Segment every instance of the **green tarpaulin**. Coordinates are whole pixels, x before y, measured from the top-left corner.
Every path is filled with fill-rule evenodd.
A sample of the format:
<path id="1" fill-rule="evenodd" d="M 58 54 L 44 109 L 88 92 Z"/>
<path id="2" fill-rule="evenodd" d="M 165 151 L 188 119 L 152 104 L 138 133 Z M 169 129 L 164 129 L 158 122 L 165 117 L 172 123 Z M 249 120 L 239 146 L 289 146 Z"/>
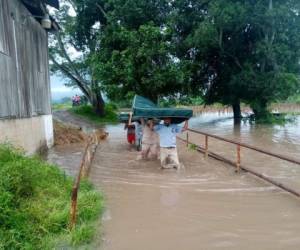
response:
<path id="1" fill-rule="evenodd" d="M 129 119 L 129 113 L 127 112 L 121 112 L 118 116 L 120 122 L 122 122 L 127 123 Z M 132 117 L 132 122 L 140 120 L 140 118 L 136 117 Z"/>
<path id="2" fill-rule="evenodd" d="M 166 118 L 168 117 L 172 119 L 172 123 L 180 123 L 192 117 L 194 112 L 190 109 L 176 108 L 163 108 L 159 107 L 156 105 L 151 101 L 143 97 L 136 95 L 134 98 L 132 108 L 133 116 L 132 121 L 136 121 L 140 119 L 141 118 L 154 118 L 161 119 Z M 129 113 L 121 113 L 120 115 L 119 113 L 119 118 L 120 122 L 127 122 L 129 119 Z"/>
<path id="3" fill-rule="evenodd" d="M 173 123 L 178 123 L 182 122 L 187 119 L 191 118 L 193 116 L 193 112 L 191 109 L 175 108 L 163 108 L 159 107 L 149 100 L 143 97 L 137 95 L 134 97 L 132 109 L 133 115 L 134 117 L 147 118 L 157 118 L 162 119 L 167 117 L 171 118 Z"/>

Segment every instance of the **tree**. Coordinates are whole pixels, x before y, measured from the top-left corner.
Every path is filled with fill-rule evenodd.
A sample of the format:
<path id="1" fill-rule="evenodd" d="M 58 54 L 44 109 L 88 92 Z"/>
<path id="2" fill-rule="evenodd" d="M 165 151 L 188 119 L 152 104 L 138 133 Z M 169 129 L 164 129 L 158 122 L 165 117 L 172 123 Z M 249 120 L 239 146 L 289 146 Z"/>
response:
<path id="1" fill-rule="evenodd" d="M 108 8 L 112 10 L 107 12 L 110 21 L 101 37 L 101 45 L 94 59 L 94 66 L 97 72 L 97 76 L 103 83 L 107 92 L 109 97 L 116 100 L 127 96 L 129 99 L 134 94 L 140 94 L 156 102 L 159 97 L 171 95 L 180 92 L 180 88 L 183 78 L 176 61 L 172 54 L 172 44 L 170 44 L 170 32 L 166 26 L 166 16 L 168 13 L 168 6 L 167 1 L 155 0 L 149 1 L 145 0 L 141 1 L 126 0 L 126 1 L 112 0 Z"/>
<path id="2" fill-rule="evenodd" d="M 96 113 L 102 116 L 104 115 L 104 108 L 105 104 L 101 92 L 101 82 L 95 77 L 95 73 L 91 64 L 91 59 L 99 45 L 98 35 L 101 31 L 102 27 L 106 25 L 106 21 L 105 12 L 102 11 L 103 1 L 97 1 L 65 0 L 62 5 L 61 10 L 55 13 L 55 17 L 59 22 L 61 30 L 50 37 L 50 61 L 52 62 L 51 69 L 54 72 L 59 72 L 69 80 L 69 86 L 77 86 L 87 98 L 92 105 Z M 75 11 L 76 15 L 70 15 L 71 10 Z"/>
<path id="3" fill-rule="evenodd" d="M 89 99 L 98 112 L 103 114 L 103 101 L 100 90 L 105 91 L 108 97 L 117 100 L 131 97 L 135 94 L 143 95 L 156 102 L 159 97 L 182 96 L 202 96 L 207 104 L 218 102 L 232 106 L 235 118 L 241 118 L 240 102 L 249 104 L 258 118 L 268 115 L 267 106 L 273 101 L 285 99 L 299 87 L 300 28 L 299 24 L 300 12 L 300 1 L 294 0 L 170 0 L 84 0 L 68 0 L 77 14 L 75 18 L 67 15 L 67 9 L 61 12 L 62 30 L 51 50 L 51 57 L 54 64 L 53 70 L 59 70 L 70 78 L 72 83 L 78 85 Z M 67 55 L 71 46 L 82 53 L 75 61 Z"/>
<path id="4" fill-rule="evenodd" d="M 102 42 L 102 46 L 96 59 L 96 68 L 108 94 L 111 98 L 116 99 L 122 98 L 128 94 L 133 93 L 142 95 L 156 102 L 159 96 L 164 96 L 179 92 L 182 77 L 177 64 L 173 60 L 169 53 L 170 49 L 166 39 L 167 34 L 157 27 L 152 24 L 141 25 L 138 30 L 129 30 L 120 26 L 113 29 L 113 34 L 105 36 Z"/>
<path id="5" fill-rule="evenodd" d="M 250 104 L 257 118 L 267 115 L 267 105 L 274 100 L 285 99 L 299 87 L 298 75 L 299 71 L 299 17 L 299 1 L 293 0 L 287 1 L 279 0 L 275 1 L 269 0 L 259 1 L 249 0 L 245 1 L 221 0 L 201 1 L 202 7 L 198 8 L 196 1 L 178 1 L 185 6 L 184 10 L 190 8 L 188 12 L 199 11 L 198 19 L 191 15 L 193 25 L 187 21 L 179 27 L 183 27 L 183 32 L 179 33 L 181 40 L 177 38 L 189 50 L 180 50 L 189 52 L 181 54 L 180 59 L 188 59 L 189 63 L 190 81 L 197 83 L 197 79 L 203 82 L 195 86 L 201 89 L 207 103 L 220 102 L 226 105 L 232 105 L 235 118 L 240 117 L 240 101 Z M 184 11 L 176 10 L 188 20 Z M 178 18 L 175 18 L 175 23 L 178 28 Z"/>
<path id="6" fill-rule="evenodd" d="M 171 31 L 171 42 L 173 46 L 173 53 L 176 58 L 178 58 L 180 69 L 184 78 L 181 91 L 188 96 L 192 96 L 194 97 L 203 95 L 203 89 L 206 78 L 203 72 L 206 71 L 204 58 L 200 57 L 199 56 L 193 43 L 194 32 L 203 21 L 206 15 L 209 0 L 179 0 L 170 2 L 170 12 L 168 16 L 167 25 Z M 201 38 L 205 40 L 205 37 Z"/>

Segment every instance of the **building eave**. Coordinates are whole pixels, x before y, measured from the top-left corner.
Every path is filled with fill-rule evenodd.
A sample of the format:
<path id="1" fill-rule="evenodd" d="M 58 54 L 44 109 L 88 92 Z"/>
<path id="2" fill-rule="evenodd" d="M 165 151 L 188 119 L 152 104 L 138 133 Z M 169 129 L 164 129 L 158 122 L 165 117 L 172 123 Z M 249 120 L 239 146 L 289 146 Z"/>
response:
<path id="1" fill-rule="evenodd" d="M 48 13 L 48 11 L 46 7 L 46 5 L 49 5 L 53 7 L 58 9 L 59 7 L 59 0 L 20 0 L 32 15 L 40 22 L 42 18 L 41 17 Z M 52 25 L 51 29 L 47 30 L 50 32 L 54 32 L 60 29 L 58 24 L 55 19 L 51 16 L 50 15 L 51 22 L 52 20 Z"/>

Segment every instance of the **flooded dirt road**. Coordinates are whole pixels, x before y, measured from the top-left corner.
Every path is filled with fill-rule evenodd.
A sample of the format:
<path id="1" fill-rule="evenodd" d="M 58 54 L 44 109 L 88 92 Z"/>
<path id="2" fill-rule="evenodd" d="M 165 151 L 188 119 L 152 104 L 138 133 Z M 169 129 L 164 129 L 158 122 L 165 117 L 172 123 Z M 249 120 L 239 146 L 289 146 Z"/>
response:
<path id="1" fill-rule="evenodd" d="M 184 143 L 178 141 L 179 156 L 185 167 L 179 171 L 159 169 L 159 161 L 136 161 L 136 151 L 128 147 L 125 132 L 122 125 L 105 127 L 110 136 L 99 147 L 89 176 L 97 188 L 104 192 L 106 199 L 106 211 L 103 217 L 102 243 L 92 248 L 106 250 L 164 250 L 232 249 L 299 249 L 300 241 L 300 200 L 281 190 L 246 173 L 236 174 L 231 166 L 212 159 L 204 159 L 203 155 L 187 148 Z M 216 116 L 193 118 L 190 123 L 191 127 L 215 134 L 247 143 L 299 159 L 300 145 L 299 118 L 296 124 L 282 127 L 274 126 L 255 126 L 245 123 L 234 127 L 229 113 L 222 117 Z M 242 163 L 299 189 L 300 175 L 299 168 L 270 158 L 242 150 Z M 68 174 L 74 174 L 80 160 L 83 145 L 71 145 L 67 147 L 57 147 L 51 151 L 48 158 L 62 166 Z M 212 150 L 234 161 L 235 148 L 217 141 L 210 140 L 209 145 Z M 197 135 L 189 135 L 192 142 L 201 144 L 204 139 Z"/>
<path id="2" fill-rule="evenodd" d="M 110 135 L 108 140 L 102 144 L 96 156 L 90 177 L 94 184 L 105 193 L 107 209 L 103 219 L 103 243 L 101 249 L 110 250 L 150 250 L 187 249 L 191 250 L 208 249 L 299 249 L 300 241 L 300 200 L 272 186 L 245 173 L 237 175 L 232 167 L 212 159 L 205 160 L 202 155 L 192 150 L 188 150 L 184 144 L 179 142 L 179 156 L 185 167 L 181 171 L 167 170 L 159 170 L 159 162 L 150 162 L 136 161 L 136 151 L 129 149 L 125 139 L 125 134 L 121 126 L 111 126 L 107 128 Z"/>

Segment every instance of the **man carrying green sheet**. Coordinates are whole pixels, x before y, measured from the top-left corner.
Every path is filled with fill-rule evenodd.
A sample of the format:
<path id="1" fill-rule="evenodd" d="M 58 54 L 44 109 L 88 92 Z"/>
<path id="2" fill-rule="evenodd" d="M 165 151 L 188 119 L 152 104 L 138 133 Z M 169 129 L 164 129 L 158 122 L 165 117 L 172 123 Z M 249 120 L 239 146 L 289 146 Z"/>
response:
<path id="1" fill-rule="evenodd" d="M 164 123 L 153 126 L 153 123 L 152 125 L 155 132 L 159 134 L 160 140 L 160 155 L 161 165 L 163 169 L 174 168 L 179 169 L 180 165 L 178 158 L 177 150 L 176 145 L 176 135 L 188 129 L 188 121 L 186 120 L 183 127 L 171 123 L 171 118 L 164 118 Z"/>

